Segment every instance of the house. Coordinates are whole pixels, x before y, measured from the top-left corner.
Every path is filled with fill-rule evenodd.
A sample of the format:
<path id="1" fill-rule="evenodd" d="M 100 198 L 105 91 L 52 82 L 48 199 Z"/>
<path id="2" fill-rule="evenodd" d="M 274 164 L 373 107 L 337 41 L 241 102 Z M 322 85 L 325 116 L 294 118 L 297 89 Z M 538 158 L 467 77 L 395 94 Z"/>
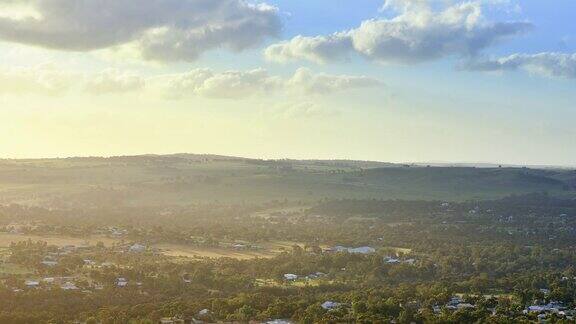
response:
<path id="1" fill-rule="evenodd" d="M 464 302 L 463 299 L 457 296 L 453 296 L 455 297 L 452 297 L 450 301 L 446 304 L 449 305 L 455 306 L 456 305 Z"/>
<path id="2" fill-rule="evenodd" d="M 327 249 L 331 252 L 348 252 L 348 248 L 347 248 L 343 246 L 336 246 L 332 248 Z"/>
<path id="3" fill-rule="evenodd" d="M 541 320 L 541 321 L 546 319 L 547 317 L 547 315 L 545 314 L 540 314 L 536 317 L 540 320 Z"/>
<path id="4" fill-rule="evenodd" d="M 466 309 L 475 308 L 475 306 L 469 303 L 459 303 L 461 304 L 457 304 L 456 307 L 458 310 L 462 309 Z"/>
<path id="5" fill-rule="evenodd" d="M 566 307 L 560 302 L 551 301 L 551 302 L 545 305 L 532 305 L 527 308 L 524 312 L 525 313 L 554 313 L 558 314 L 561 311 L 566 309 Z"/>
<path id="6" fill-rule="evenodd" d="M 314 273 L 307 276 L 306 275 L 306 279 L 315 279 L 326 276 L 326 274 L 321 272 L 316 272 Z"/>
<path id="7" fill-rule="evenodd" d="M 371 254 L 376 252 L 376 250 L 374 248 L 365 246 L 366 247 L 352 248 L 348 249 L 348 252 L 354 254 Z"/>
<path id="8" fill-rule="evenodd" d="M 384 262 L 388 264 L 399 264 L 400 262 L 401 261 L 397 258 L 392 257 L 390 256 L 386 256 L 388 257 L 384 257 Z"/>
<path id="9" fill-rule="evenodd" d="M 129 252 L 134 253 L 142 253 L 146 251 L 146 246 L 139 244 L 135 244 L 131 246 L 130 245 Z"/>
<path id="10" fill-rule="evenodd" d="M 25 286 L 28 288 L 38 288 L 40 286 L 40 282 L 35 280 L 26 280 L 25 282 Z"/>
<path id="11" fill-rule="evenodd" d="M 407 259 L 403 261 L 405 263 L 410 265 L 414 265 L 416 263 L 416 259 L 410 258 L 411 259 Z"/>
<path id="12" fill-rule="evenodd" d="M 92 260 L 88 259 L 87 259 L 83 260 L 83 261 L 85 265 L 86 266 L 91 267 L 96 265 L 96 262 Z"/>
<path id="13" fill-rule="evenodd" d="M 49 260 L 45 260 L 41 262 L 41 264 L 49 267 L 53 267 L 59 264 L 58 263 L 57 261 Z"/>
<path id="14" fill-rule="evenodd" d="M 73 252 L 77 249 L 75 245 L 67 245 L 60 247 L 59 250 L 61 254 L 68 254 Z"/>
<path id="15" fill-rule="evenodd" d="M 161 318 L 159 321 L 160 324 L 183 324 L 186 322 L 182 319 L 178 318 Z"/>
<path id="16" fill-rule="evenodd" d="M 544 289 L 539 289 L 540 292 L 545 295 L 549 295 L 550 294 L 550 290 L 548 289 L 542 288 Z"/>
<path id="17" fill-rule="evenodd" d="M 470 303 L 464 302 L 465 301 L 461 298 L 457 296 L 453 297 L 452 297 L 450 301 L 446 304 L 446 308 L 450 310 L 458 310 L 476 308 L 476 306 Z"/>
<path id="18" fill-rule="evenodd" d="M 61 284 L 61 289 L 64 290 L 76 290 L 78 289 L 76 285 L 74 283 L 70 282 L 67 282 L 62 285 Z"/>
<path id="19" fill-rule="evenodd" d="M 122 288 L 128 286 L 128 280 L 124 278 L 117 278 L 116 281 L 116 286 Z"/>
<path id="20" fill-rule="evenodd" d="M 298 275 L 292 274 L 284 274 L 284 276 L 285 280 L 292 281 L 296 280 L 298 279 Z"/>
<path id="21" fill-rule="evenodd" d="M 332 310 L 337 308 L 341 306 L 341 304 L 337 302 L 329 301 L 327 301 L 322 304 L 321 305 L 322 308 L 326 310 Z"/>
<path id="22" fill-rule="evenodd" d="M 341 246 L 335 246 L 335 247 L 324 250 L 327 252 L 333 252 L 342 253 L 342 252 L 354 254 L 369 254 L 377 252 L 374 248 L 366 246 L 362 247 L 352 248 Z"/>

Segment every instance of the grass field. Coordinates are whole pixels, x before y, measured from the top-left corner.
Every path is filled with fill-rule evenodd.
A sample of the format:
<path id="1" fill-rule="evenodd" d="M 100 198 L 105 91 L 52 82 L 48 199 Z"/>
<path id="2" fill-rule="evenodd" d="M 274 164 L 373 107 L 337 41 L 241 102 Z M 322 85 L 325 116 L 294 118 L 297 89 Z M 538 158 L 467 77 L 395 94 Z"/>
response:
<path id="1" fill-rule="evenodd" d="M 285 251 L 290 251 L 292 247 L 299 243 L 291 242 L 280 241 L 276 242 L 266 243 L 260 245 L 261 249 L 255 250 L 237 250 L 229 248 L 207 248 L 175 244 L 158 244 L 153 246 L 162 250 L 164 255 L 175 257 L 198 258 L 198 257 L 219 258 L 227 257 L 241 260 L 259 258 L 271 258 Z"/>
<path id="2" fill-rule="evenodd" d="M 237 250 L 230 248 L 211 248 L 197 247 L 186 245 L 163 243 L 152 246 L 159 249 L 167 256 L 191 258 L 203 257 L 216 258 L 228 257 L 239 259 L 270 258 L 275 256 L 283 251 L 290 251 L 293 245 L 298 244 L 294 242 L 276 241 L 278 242 L 264 243 L 259 245 L 261 249 L 255 250 Z M 110 246 L 119 241 L 117 240 L 100 236 L 92 236 L 84 238 L 46 235 L 25 235 L 4 233 L 0 233 L 0 261 L 5 252 L 12 242 L 18 242 L 30 240 L 35 241 L 42 241 L 46 242 L 50 245 L 60 246 L 73 245 L 77 246 L 88 245 L 94 245 L 99 242 L 103 242 L 106 246 Z"/>

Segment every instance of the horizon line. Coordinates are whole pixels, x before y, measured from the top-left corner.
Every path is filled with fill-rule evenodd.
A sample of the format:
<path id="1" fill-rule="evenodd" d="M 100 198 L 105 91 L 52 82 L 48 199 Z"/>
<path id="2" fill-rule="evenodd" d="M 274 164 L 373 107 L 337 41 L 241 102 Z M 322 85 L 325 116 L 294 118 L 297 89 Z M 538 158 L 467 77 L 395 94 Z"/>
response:
<path id="1" fill-rule="evenodd" d="M 552 168 L 569 169 L 576 168 L 576 165 L 540 163 L 493 162 L 472 162 L 460 161 L 456 162 L 450 161 L 391 161 L 365 159 L 345 158 L 304 158 L 284 157 L 280 158 L 276 157 L 261 157 L 247 156 L 231 155 L 212 153 L 188 153 L 178 152 L 176 153 L 148 153 L 132 154 L 90 155 L 49 156 L 45 157 L 4 157 L 0 156 L 0 161 L 43 160 L 89 159 L 92 158 L 106 159 L 128 157 L 134 157 L 157 156 L 155 157 L 185 155 L 210 156 L 239 159 L 270 161 L 280 161 L 284 160 L 293 161 L 338 161 L 355 162 L 376 163 L 401 165 L 447 167 L 455 167 L 462 166 L 473 167 L 471 166 L 479 167 L 483 165 L 487 168 L 491 166 L 496 167 L 505 167 Z"/>

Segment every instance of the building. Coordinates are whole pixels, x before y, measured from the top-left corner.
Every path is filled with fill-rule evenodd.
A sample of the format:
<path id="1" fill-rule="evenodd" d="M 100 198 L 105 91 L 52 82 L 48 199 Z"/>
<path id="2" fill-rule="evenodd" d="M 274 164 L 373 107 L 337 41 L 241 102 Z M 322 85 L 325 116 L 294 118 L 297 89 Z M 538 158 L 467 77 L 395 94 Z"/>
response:
<path id="1" fill-rule="evenodd" d="M 135 244 L 129 247 L 129 252 L 134 253 L 142 253 L 146 251 L 146 246 L 139 244 Z"/>
<path id="2" fill-rule="evenodd" d="M 337 308 L 341 306 L 341 304 L 337 302 L 329 301 L 327 301 L 322 304 L 321 305 L 322 308 L 326 310 L 332 310 Z"/>
<path id="3" fill-rule="evenodd" d="M 62 285 L 61 284 L 61 289 L 64 290 L 76 290 L 78 289 L 76 285 L 74 283 L 70 282 L 67 282 Z"/>
<path id="4" fill-rule="evenodd" d="M 35 280 L 26 280 L 25 282 L 25 286 L 28 288 L 38 288 L 40 286 L 40 282 Z"/>
<path id="5" fill-rule="evenodd" d="M 376 249 L 367 246 L 354 248 L 347 247 L 341 246 L 334 246 L 336 247 L 329 248 L 324 251 L 327 252 L 333 252 L 342 253 L 342 252 L 354 254 L 371 254 L 376 252 Z"/>
<path id="6" fill-rule="evenodd" d="M 116 286 L 122 288 L 128 286 L 128 280 L 124 278 L 117 278 L 116 281 Z"/>
<path id="7" fill-rule="evenodd" d="M 159 320 L 159 324 L 183 324 L 186 322 L 182 319 L 176 318 L 162 318 Z"/>

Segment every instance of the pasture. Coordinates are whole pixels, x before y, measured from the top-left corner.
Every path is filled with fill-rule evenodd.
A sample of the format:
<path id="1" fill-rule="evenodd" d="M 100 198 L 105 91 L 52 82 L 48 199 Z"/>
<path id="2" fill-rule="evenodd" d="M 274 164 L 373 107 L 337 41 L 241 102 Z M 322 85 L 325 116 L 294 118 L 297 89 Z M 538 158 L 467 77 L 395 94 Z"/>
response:
<path id="1" fill-rule="evenodd" d="M 164 255 L 173 257 L 194 258 L 233 258 L 241 260 L 245 260 L 259 258 L 271 258 L 285 251 L 290 251 L 294 245 L 303 245 L 295 242 L 277 241 L 278 242 L 273 242 L 261 244 L 259 249 L 241 249 L 214 247 L 199 247 L 187 245 L 163 243 L 154 245 L 154 247 L 160 249 Z"/>

